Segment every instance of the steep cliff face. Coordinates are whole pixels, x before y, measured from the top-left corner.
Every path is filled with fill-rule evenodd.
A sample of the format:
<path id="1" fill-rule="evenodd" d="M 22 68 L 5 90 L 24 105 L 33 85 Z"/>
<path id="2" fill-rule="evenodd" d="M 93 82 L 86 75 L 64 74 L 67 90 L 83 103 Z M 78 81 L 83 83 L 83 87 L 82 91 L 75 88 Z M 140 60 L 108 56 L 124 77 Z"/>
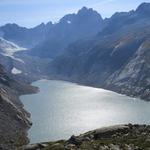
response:
<path id="1" fill-rule="evenodd" d="M 29 120 L 28 119 L 29 115 L 23 108 L 23 106 L 19 99 L 19 95 L 22 94 L 24 94 L 28 92 L 35 92 L 36 89 L 30 88 L 32 87 L 25 85 L 27 84 L 22 84 L 18 82 L 17 82 L 7 75 L 2 66 L 0 66 L 0 149 L 5 150 L 13 150 L 17 147 L 28 143 L 28 140 L 26 136 L 26 132 L 28 128 L 29 128 L 31 124 Z"/>
<path id="2" fill-rule="evenodd" d="M 143 11 L 147 13 L 145 5 L 150 5 L 146 3 L 140 5 L 137 10 L 127 13 L 117 13 L 107 20 L 107 25 L 98 35 L 91 39 L 76 42 L 70 45 L 64 53 L 60 56 L 53 60 L 49 67 L 49 73 L 52 77 L 62 79 L 69 80 L 93 86 L 105 88 L 119 92 L 125 94 L 132 96 L 136 96 L 144 99 L 149 100 L 150 90 L 150 86 L 149 82 L 150 78 L 149 69 L 150 64 L 149 60 L 150 56 L 149 51 L 150 47 L 149 43 L 150 35 L 150 18 L 148 14 L 143 16 Z"/>
<path id="3" fill-rule="evenodd" d="M 150 39 L 148 39 L 142 43 L 135 53 L 130 61 L 124 66 L 119 70 L 117 71 L 112 75 L 109 78 L 106 82 L 106 87 L 111 89 L 111 88 L 119 92 L 119 93 L 128 94 L 134 96 L 140 96 L 140 98 L 150 100 L 150 43 Z"/>
<path id="4" fill-rule="evenodd" d="M 26 137 L 26 131 L 30 124 L 27 118 L 27 114 L 23 109 L 21 104 L 16 94 L 13 90 L 10 89 L 5 87 L 1 87 L 0 92 L 0 148 L 3 149 L 16 149 L 14 148 L 23 144 L 27 144 L 28 140 Z"/>
<path id="5" fill-rule="evenodd" d="M 143 3 L 137 8 L 135 12 L 132 12 L 132 16 L 134 16 L 136 23 L 131 26 L 130 34 L 133 34 L 134 38 L 138 39 L 139 37 L 141 40 L 140 45 L 137 47 L 135 52 L 123 66 L 109 77 L 105 84 L 106 84 L 106 88 L 114 90 L 120 93 L 121 93 L 142 98 L 143 99 L 150 100 L 150 74 L 149 70 L 150 66 L 150 60 L 149 62 L 150 56 L 150 43 L 149 45 L 150 39 L 150 32 L 149 23 L 150 17 L 149 13 L 150 9 L 150 4 L 148 3 Z M 141 20 L 140 22 L 136 20 Z"/>

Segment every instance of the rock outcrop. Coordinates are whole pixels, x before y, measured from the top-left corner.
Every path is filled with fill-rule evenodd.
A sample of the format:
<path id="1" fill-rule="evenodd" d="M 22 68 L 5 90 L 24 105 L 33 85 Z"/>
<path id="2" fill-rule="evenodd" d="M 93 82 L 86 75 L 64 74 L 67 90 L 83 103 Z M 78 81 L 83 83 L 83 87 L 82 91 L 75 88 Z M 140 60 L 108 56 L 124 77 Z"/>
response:
<path id="1" fill-rule="evenodd" d="M 96 130 L 90 131 L 84 134 L 82 134 L 78 136 L 71 136 L 69 140 L 59 140 L 61 141 L 42 143 L 29 145 L 22 148 L 22 150 L 149 150 L 150 146 L 150 126 L 148 125 L 135 125 L 130 124 L 126 125 L 118 125 L 109 127 L 101 128 Z"/>
<path id="2" fill-rule="evenodd" d="M 23 106 L 20 100 L 19 99 L 19 95 L 29 93 L 36 92 L 36 88 L 30 87 L 31 86 L 24 84 L 26 83 L 21 83 L 16 81 L 9 76 L 8 75 L 4 70 L 2 66 L 0 66 L 0 149 L 3 150 L 16 150 L 16 148 L 20 146 L 28 143 L 29 141 L 27 138 L 27 128 L 28 130 L 31 125 L 31 123 L 28 119 L 28 117 L 31 115 L 23 109 Z"/>

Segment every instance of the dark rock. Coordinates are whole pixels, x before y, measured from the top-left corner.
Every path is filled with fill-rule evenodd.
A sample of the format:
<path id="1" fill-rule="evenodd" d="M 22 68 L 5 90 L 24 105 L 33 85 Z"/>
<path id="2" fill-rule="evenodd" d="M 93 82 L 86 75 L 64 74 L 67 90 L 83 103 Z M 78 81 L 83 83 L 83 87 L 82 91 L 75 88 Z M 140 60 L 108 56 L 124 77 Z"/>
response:
<path id="1" fill-rule="evenodd" d="M 47 145 L 46 149 L 53 150 L 78 150 L 147 150 L 150 146 L 149 138 L 149 134 L 145 134 L 150 128 L 149 126 L 141 125 L 134 125 L 130 124 L 128 125 L 119 125 L 108 127 L 98 129 L 76 136 L 73 135 L 69 140 L 65 141 L 59 141 L 47 143 Z M 143 128 L 146 130 L 142 131 L 141 132 L 141 128 Z M 97 137 L 95 139 L 94 137 L 96 133 L 97 135 Z M 86 140 L 87 138 L 88 136 L 88 140 Z M 93 138 L 89 138 L 89 137 L 93 137 Z M 131 127 L 132 125 L 132 129 Z"/>
<path id="2" fill-rule="evenodd" d="M 78 145 L 80 145 L 82 142 L 80 139 L 73 135 L 72 135 L 70 139 L 69 138 L 68 143 Z"/>
<path id="3" fill-rule="evenodd" d="M 39 149 L 39 150 L 47 147 L 48 145 L 47 144 L 39 143 L 37 144 L 33 144 L 27 145 L 22 148 L 22 150 L 35 150 Z"/>

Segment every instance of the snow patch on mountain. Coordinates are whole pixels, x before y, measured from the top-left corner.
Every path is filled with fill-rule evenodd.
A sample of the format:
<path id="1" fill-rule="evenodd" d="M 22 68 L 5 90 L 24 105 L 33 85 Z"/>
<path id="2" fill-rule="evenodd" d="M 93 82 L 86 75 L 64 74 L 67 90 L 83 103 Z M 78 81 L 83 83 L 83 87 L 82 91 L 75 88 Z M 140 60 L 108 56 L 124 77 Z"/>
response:
<path id="1" fill-rule="evenodd" d="M 21 74 L 22 72 L 22 71 L 14 67 L 11 72 L 13 73 L 11 74 Z"/>
<path id="2" fill-rule="evenodd" d="M 11 57 L 11 58 L 16 60 L 19 61 L 24 62 L 20 59 L 15 57 L 14 54 L 14 53 L 18 51 L 23 51 L 28 49 L 21 47 L 20 47 L 14 43 L 6 40 L 1 37 L 0 38 L 0 53 L 5 56 Z"/>
<path id="3" fill-rule="evenodd" d="M 9 54 L 7 55 L 12 55 L 16 52 L 19 51 L 28 50 L 26 48 L 20 47 L 14 43 L 6 40 L 1 37 L 0 38 L 0 50 L 1 48 L 3 52 Z"/>
<path id="4" fill-rule="evenodd" d="M 71 21 L 68 20 L 67 23 L 70 24 L 71 24 Z"/>

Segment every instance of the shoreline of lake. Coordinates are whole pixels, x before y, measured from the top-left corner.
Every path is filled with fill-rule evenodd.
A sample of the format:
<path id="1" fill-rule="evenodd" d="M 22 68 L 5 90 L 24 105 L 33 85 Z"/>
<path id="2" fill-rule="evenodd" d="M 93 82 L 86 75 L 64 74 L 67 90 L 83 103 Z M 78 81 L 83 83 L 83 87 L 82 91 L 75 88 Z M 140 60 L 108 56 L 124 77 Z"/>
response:
<path id="1" fill-rule="evenodd" d="M 20 97 L 21 100 L 25 106 L 24 108 L 29 112 L 31 113 L 31 117 L 33 124 L 33 125 L 29 131 L 29 138 L 31 139 L 31 143 L 35 143 L 45 141 L 52 141 L 64 138 L 65 139 L 66 139 L 73 134 L 82 133 L 99 127 L 113 125 L 113 124 L 110 124 L 108 120 L 105 124 L 99 124 L 100 120 L 105 120 L 105 117 L 97 119 L 95 118 L 95 114 L 102 113 L 96 107 L 96 105 L 103 105 L 99 101 L 95 101 L 93 99 L 95 94 L 99 93 L 101 90 L 101 92 L 106 94 L 104 97 L 108 99 L 111 99 L 107 101 L 112 101 L 112 100 L 111 96 L 116 95 L 122 99 L 131 101 L 132 105 L 135 103 L 135 104 L 140 103 L 148 103 L 137 99 L 136 101 L 132 98 L 113 92 L 98 88 L 94 88 L 86 86 L 78 85 L 78 84 L 65 81 L 51 80 L 38 80 L 40 81 L 33 82 L 32 85 L 35 86 L 39 86 L 40 91 L 37 93 L 32 94 L 28 95 L 24 95 Z M 70 127 L 74 128 L 74 132 L 70 132 L 73 130 L 71 129 L 67 132 L 63 129 L 69 126 L 69 125 L 62 123 L 63 127 L 62 129 L 59 125 L 58 130 L 63 130 L 62 134 L 60 131 L 60 136 L 57 132 L 57 137 L 55 133 L 51 134 L 52 130 L 54 130 L 56 125 L 58 125 L 57 119 L 58 120 L 62 120 L 59 116 L 64 113 L 66 115 L 64 110 L 63 113 L 62 111 L 63 107 L 58 104 L 57 103 L 57 107 L 53 104 L 49 104 L 49 100 L 50 101 L 55 102 L 54 100 L 50 100 L 55 98 L 59 100 L 57 101 L 68 107 L 73 106 L 67 99 L 64 99 L 65 103 L 63 104 L 61 100 L 63 98 L 62 93 L 66 94 L 70 92 L 73 92 L 73 100 L 71 95 L 71 98 L 73 102 L 75 96 L 80 105 L 78 106 L 78 104 L 74 103 L 76 110 L 73 110 L 75 114 L 77 110 L 82 112 L 79 116 L 81 115 L 82 117 L 81 121 L 77 121 L 79 125 L 81 123 L 80 129 L 77 131 L 71 124 L 71 119 L 69 122 L 70 123 Z M 44 121 L 45 125 L 39 125 L 42 120 L 40 122 L 36 117 L 35 119 L 36 114 L 38 116 L 38 110 L 34 109 L 34 111 L 31 105 L 43 107 L 39 111 L 42 112 L 46 113 L 46 116 L 50 116 L 53 120 L 49 119 L 46 121 Z M 45 101 L 43 105 L 42 101 L 41 104 L 37 105 L 35 103 L 40 103 L 40 99 L 38 101 L 33 102 L 34 99 L 38 98 L 44 99 L 47 93 L 41 93 L 41 92 L 45 92 L 42 90 L 46 90 L 50 87 L 50 91 L 54 94 L 50 95 L 50 99 Z M 47 129 L 44 127 L 48 126 L 47 132 L 52 135 L 47 134 L 45 138 L 45 133 L 41 133 L 37 134 L 38 130 L 38 129 L 36 129 L 37 126 L 41 128 L 39 130 L 42 130 L 42 128 Z M 87 101 L 89 104 L 89 108 L 90 106 L 95 107 L 90 109 L 86 106 L 85 112 L 83 109 L 84 105 L 82 103 L 79 99 L 83 99 L 83 102 L 83 103 L 87 103 L 84 99 L 88 99 Z M 50 106 L 51 110 L 49 113 L 45 112 L 44 107 L 48 109 L 50 108 L 46 106 L 45 106 L 47 102 L 48 104 L 46 105 L 52 105 L 55 107 Z M 103 109 L 102 114 L 106 115 L 106 119 L 109 115 L 106 112 L 112 113 L 108 110 L 112 107 L 108 106 L 111 107 L 107 110 L 100 108 Z M 93 125 L 86 127 L 82 124 L 87 124 L 87 122 L 96 122 Z M 123 122 L 119 121 L 121 122 L 114 122 L 114 124 L 133 123 L 132 122 L 132 121 L 127 122 Z M 41 137 L 42 134 L 43 139 L 39 140 L 38 138 L 34 139 L 35 138 L 34 131 L 36 135 L 36 137 Z M 82 95 L 90 94 L 90 91 L 93 96 L 91 96 L 90 95 L 86 98 Z M 59 115 L 55 119 L 54 118 L 55 114 Z M 117 103 L 120 103 L 120 100 L 116 100 Z M 119 104 L 118 108 L 122 106 L 122 104 Z M 96 109 L 97 111 L 96 113 L 92 112 Z M 90 118 L 91 116 L 91 121 L 86 121 Z M 51 127 L 50 122 L 54 122 Z M 80 96 L 78 97 L 75 95 L 79 94 Z M 56 108 L 58 111 L 52 110 Z M 75 116 L 77 120 L 78 120 L 78 116 Z M 74 120 L 72 120 L 72 122 L 77 122 Z M 65 131 L 68 133 L 64 135 Z M 70 87 L 73 91 L 69 90 Z M 62 98 L 58 96 L 62 95 Z M 91 103 L 91 101 L 94 101 L 94 103 Z M 104 106 L 107 106 L 106 102 Z M 66 116 L 66 122 L 68 118 Z M 83 117 L 87 115 L 88 117 Z M 61 94 L 57 94 L 60 92 Z M 91 100 L 88 98 L 89 96 Z M 60 111 L 61 113 L 57 113 Z M 44 118 L 44 120 L 48 119 Z M 66 104 L 69 103 L 70 105 Z M 52 129 L 48 129 L 51 128 L 52 126 Z M 80 107 L 81 104 L 82 107 Z M 40 86 L 41 83 L 41 88 Z M 54 91 L 52 90 L 55 89 Z M 81 93 L 83 92 L 84 94 Z M 42 94 L 41 96 L 40 93 Z M 24 97 L 23 99 L 21 98 Z M 95 99 L 97 98 L 96 96 Z M 88 113 L 89 110 L 89 115 Z M 38 123 L 36 122 L 39 121 Z M 139 122 L 134 122 L 137 123 Z"/>

